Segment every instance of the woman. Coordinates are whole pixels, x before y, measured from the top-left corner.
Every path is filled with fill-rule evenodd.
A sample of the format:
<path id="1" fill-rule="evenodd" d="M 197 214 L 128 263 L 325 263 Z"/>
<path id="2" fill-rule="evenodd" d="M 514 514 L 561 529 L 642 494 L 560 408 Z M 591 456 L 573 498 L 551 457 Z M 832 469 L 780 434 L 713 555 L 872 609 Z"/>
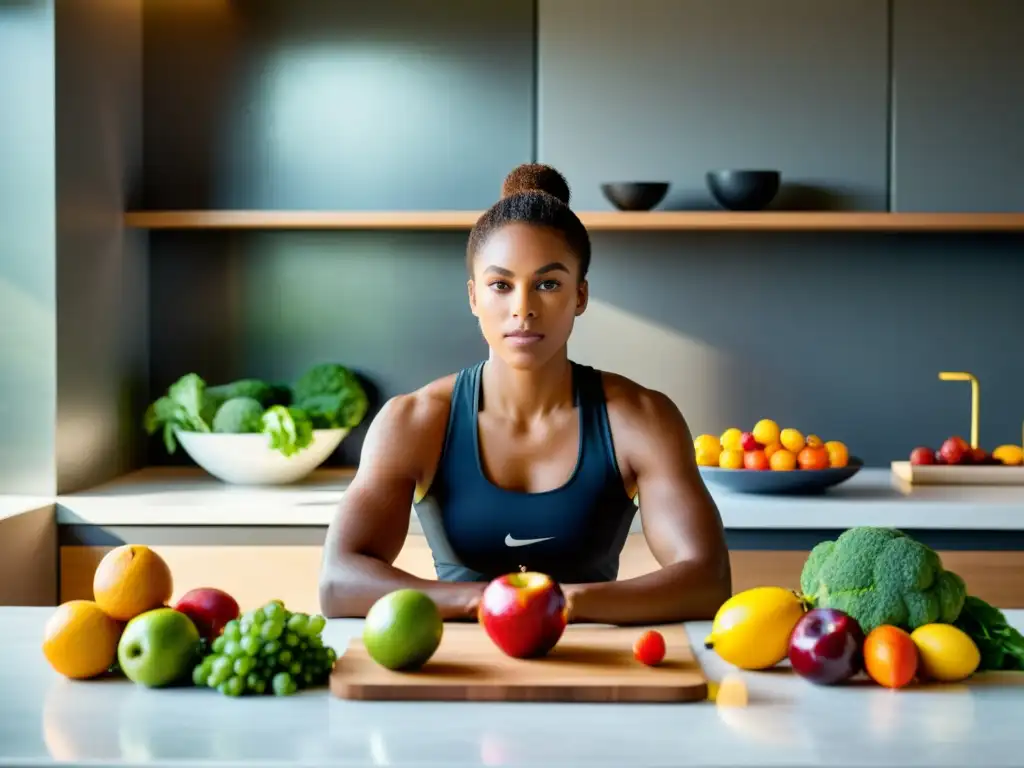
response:
<path id="1" fill-rule="evenodd" d="M 491 350 L 487 360 L 387 401 L 368 429 L 357 472 L 327 533 L 320 589 L 322 611 L 327 617 L 363 616 L 377 598 L 395 589 L 413 587 L 432 596 L 446 619 L 473 618 L 484 586 L 492 577 L 518 570 L 542 571 L 561 583 L 568 597 L 570 621 L 629 624 L 708 619 L 731 593 L 730 565 L 720 516 L 696 469 L 691 433 L 677 408 L 667 397 L 620 376 L 570 362 L 566 346 L 576 318 L 587 308 L 590 241 L 585 227 L 568 206 L 569 189 L 561 174 L 545 165 L 528 164 L 515 169 L 504 181 L 501 200 L 481 216 L 470 234 L 467 256 L 469 303 Z M 653 573 L 617 581 L 618 559 L 636 510 L 633 499 L 638 494 L 645 538 L 661 567 Z M 413 503 L 435 560 L 438 581 L 419 579 L 392 566 L 407 537 Z"/>

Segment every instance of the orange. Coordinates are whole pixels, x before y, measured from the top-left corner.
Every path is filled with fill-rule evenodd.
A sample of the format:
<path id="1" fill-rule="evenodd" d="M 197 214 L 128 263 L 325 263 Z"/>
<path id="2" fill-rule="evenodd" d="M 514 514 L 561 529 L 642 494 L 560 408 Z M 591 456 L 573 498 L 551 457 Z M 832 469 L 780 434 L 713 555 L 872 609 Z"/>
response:
<path id="1" fill-rule="evenodd" d="M 784 447 L 780 443 L 776 442 L 765 447 L 764 451 L 767 458 L 770 460 L 771 456 L 777 451 Z"/>
<path id="2" fill-rule="evenodd" d="M 173 581 L 169 567 L 162 557 L 148 547 L 141 545 L 123 545 L 108 552 L 100 562 L 94 574 L 93 587 L 95 601 L 108 615 L 121 621 L 127 621 L 146 611 L 163 606 L 169 602 L 173 591 Z"/>
<path id="3" fill-rule="evenodd" d="M 823 447 L 813 447 L 807 446 L 800 451 L 797 456 L 797 461 L 800 468 L 804 470 L 821 470 L 829 467 L 829 455 L 827 450 Z"/>
<path id="4" fill-rule="evenodd" d="M 719 467 L 726 469 L 740 469 L 743 465 L 744 460 L 742 451 L 733 449 L 726 449 L 721 452 L 719 459 Z"/>
<path id="5" fill-rule="evenodd" d="M 797 461 L 796 454 L 784 448 L 780 448 L 773 453 L 769 461 L 771 470 L 778 471 L 785 471 L 794 470 L 797 465 Z"/>
<path id="6" fill-rule="evenodd" d="M 863 644 L 864 669 L 872 680 L 885 687 L 895 689 L 908 685 L 916 676 L 919 660 L 917 648 L 909 633 L 897 627 L 889 625 L 878 626 L 868 634 Z"/>
<path id="7" fill-rule="evenodd" d="M 86 600 L 72 600 L 59 606 L 46 623 L 42 648 L 44 656 L 55 671 L 64 676 L 75 679 L 84 679 L 97 676 L 108 670 L 116 659 L 118 642 L 123 628 L 121 624 L 107 615 L 95 602 Z"/>
<path id="8" fill-rule="evenodd" d="M 769 469 L 769 462 L 764 450 L 753 450 L 745 453 L 744 458 L 744 467 L 749 470 L 765 470 Z"/>
<path id="9" fill-rule="evenodd" d="M 807 436 L 806 441 L 806 446 L 814 448 L 818 448 L 823 446 L 823 441 L 816 435 L 812 434 Z"/>
<path id="10" fill-rule="evenodd" d="M 768 445 L 779 441 L 779 427 L 777 423 L 769 419 L 762 419 L 757 422 L 752 431 L 755 440 L 762 445 Z"/>
<path id="11" fill-rule="evenodd" d="M 849 459 L 848 450 L 844 443 L 837 441 L 829 441 L 824 445 L 828 453 L 830 466 L 834 468 L 841 468 L 846 466 Z"/>

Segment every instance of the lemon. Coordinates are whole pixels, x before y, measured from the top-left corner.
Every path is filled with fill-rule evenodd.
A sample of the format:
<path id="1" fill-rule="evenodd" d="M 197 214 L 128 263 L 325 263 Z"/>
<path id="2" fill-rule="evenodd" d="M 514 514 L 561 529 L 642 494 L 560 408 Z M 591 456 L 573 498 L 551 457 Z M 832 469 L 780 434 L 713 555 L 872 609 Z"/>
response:
<path id="1" fill-rule="evenodd" d="M 770 419 L 762 419 L 756 423 L 752 431 L 752 435 L 757 442 L 764 446 L 779 442 L 780 433 L 778 424 Z"/>
<path id="2" fill-rule="evenodd" d="M 735 427 L 731 427 L 722 434 L 720 440 L 720 447 L 727 449 L 741 450 L 742 431 Z"/>
<path id="3" fill-rule="evenodd" d="M 790 635 L 806 609 L 805 603 L 792 591 L 781 587 L 764 586 L 749 589 L 736 594 L 722 605 L 715 616 L 710 633 L 704 641 L 705 648 L 712 649 L 725 661 L 741 669 L 750 670 L 766 669 L 775 666 L 787 656 Z"/>
<path id="4" fill-rule="evenodd" d="M 694 439 L 694 448 L 699 464 L 706 466 L 712 466 L 717 465 L 719 455 L 721 451 L 721 445 L 718 437 L 708 434 L 702 434 Z"/>
<path id="5" fill-rule="evenodd" d="M 1000 461 L 1006 465 L 1019 465 L 1024 463 L 1024 452 L 1019 446 L 1013 445 L 1001 445 L 992 451 L 992 457 Z"/>
<path id="6" fill-rule="evenodd" d="M 718 463 L 719 467 L 726 469 L 739 469 L 743 467 L 743 452 L 736 449 L 724 449 L 720 454 Z"/>
<path id="7" fill-rule="evenodd" d="M 779 439 L 784 448 L 797 455 L 802 450 L 806 443 L 804 436 L 799 430 L 791 428 L 786 428 L 781 431 Z"/>
<path id="8" fill-rule="evenodd" d="M 716 444 L 701 447 L 701 446 L 696 447 L 695 453 L 697 466 L 719 466 L 720 456 L 722 452 L 720 446 Z"/>
<path id="9" fill-rule="evenodd" d="M 933 623 L 919 627 L 910 634 L 917 648 L 919 657 L 919 670 L 925 678 L 941 682 L 956 682 L 964 680 L 974 673 L 980 663 L 980 653 L 974 641 L 964 632 L 955 626 L 939 623 Z"/>

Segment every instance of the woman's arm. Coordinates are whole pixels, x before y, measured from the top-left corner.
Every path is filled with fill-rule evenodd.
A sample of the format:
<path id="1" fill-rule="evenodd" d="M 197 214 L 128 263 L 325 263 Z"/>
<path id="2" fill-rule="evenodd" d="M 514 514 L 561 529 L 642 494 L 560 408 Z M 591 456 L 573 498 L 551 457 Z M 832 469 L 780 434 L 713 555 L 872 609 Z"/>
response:
<path id="1" fill-rule="evenodd" d="M 319 588 L 321 610 L 325 617 L 363 617 L 378 598 L 401 587 L 422 590 L 435 601 L 445 619 L 473 618 L 484 584 L 468 583 L 450 583 L 418 578 L 391 565 L 404 547 L 408 531 L 414 493 L 430 450 L 440 445 L 447 419 L 447 410 L 437 397 L 422 391 L 390 399 L 374 419 L 366 435 L 357 472 L 344 495 L 326 536 Z"/>
<path id="2" fill-rule="evenodd" d="M 646 624 L 711 619 L 723 602 L 731 596 L 731 572 L 723 525 L 717 508 L 698 472 L 690 430 L 675 404 L 664 395 L 621 380 L 610 388 L 608 406 L 618 453 L 623 456 L 639 490 L 641 520 L 648 545 L 661 567 L 658 571 L 622 581 L 567 586 L 571 621 L 622 624 Z"/>

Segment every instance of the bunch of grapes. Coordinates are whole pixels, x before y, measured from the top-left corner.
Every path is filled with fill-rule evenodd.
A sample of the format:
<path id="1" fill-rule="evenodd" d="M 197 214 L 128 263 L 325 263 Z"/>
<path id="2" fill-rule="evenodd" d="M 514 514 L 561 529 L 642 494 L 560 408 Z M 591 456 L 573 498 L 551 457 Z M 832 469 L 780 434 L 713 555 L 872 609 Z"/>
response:
<path id="1" fill-rule="evenodd" d="M 214 688 L 228 696 L 257 694 L 291 695 L 301 689 L 325 684 L 336 659 L 336 650 L 323 644 L 321 633 L 326 623 L 323 616 L 287 611 L 281 601 L 274 600 L 228 623 L 221 634 L 211 644 L 210 651 L 193 670 L 193 681 L 196 686 Z"/>

